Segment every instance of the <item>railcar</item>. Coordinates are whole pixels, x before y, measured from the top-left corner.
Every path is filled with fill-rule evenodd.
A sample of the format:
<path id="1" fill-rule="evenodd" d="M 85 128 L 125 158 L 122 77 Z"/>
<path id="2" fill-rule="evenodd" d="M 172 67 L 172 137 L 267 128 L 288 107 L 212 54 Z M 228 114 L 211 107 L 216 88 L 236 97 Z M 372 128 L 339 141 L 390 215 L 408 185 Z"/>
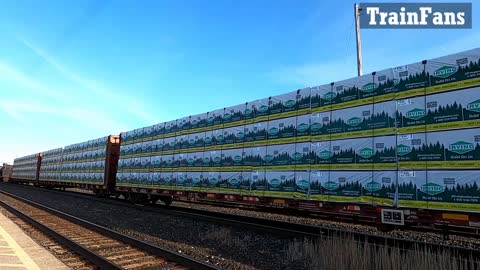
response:
<path id="1" fill-rule="evenodd" d="M 287 93 L 129 131 L 107 137 L 99 166 L 94 145 L 71 146 L 38 154 L 36 178 L 23 180 L 50 187 L 78 187 L 90 189 L 101 195 L 121 195 L 136 203 L 149 203 L 161 200 L 169 205 L 173 200 L 282 209 L 293 209 L 352 220 L 391 225 L 446 224 L 479 229 L 480 223 L 480 48 L 384 70 L 329 84 L 301 89 Z M 22 160 L 16 160 L 18 167 L 23 169 Z M 14 175 L 17 181 L 22 182 L 20 174 Z M 48 162 L 40 164 L 42 154 Z"/>
<path id="2" fill-rule="evenodd" d="M 12 177 L 12 182 L 32 184 L 38 186 L 49 188 L 82 188 L 91 190 L 97 194 L 102 195 L 106 195 L 114 191 L 115 187 L 116 175 L 119 155 L 120 139 L 120 135 L 110 135 L 108 136 L 47 151 L 18 159 L 14 160 L 14 173 Z M 28 175 L 25 173 L 18 173 L 24 171 L 26 161 L 28 161 Z"/>
<path id="3" fill-rule="evenodd" d="M 27 184 L 31 183 L 35 185 L 37 184 L 38 180 L 39 173 L 39 169 L 41 164 L 41 153 L 37 153 L 14 159 L 14 161 L 12 169 L 11 182 L 18 183 L 23 183 Z"/>

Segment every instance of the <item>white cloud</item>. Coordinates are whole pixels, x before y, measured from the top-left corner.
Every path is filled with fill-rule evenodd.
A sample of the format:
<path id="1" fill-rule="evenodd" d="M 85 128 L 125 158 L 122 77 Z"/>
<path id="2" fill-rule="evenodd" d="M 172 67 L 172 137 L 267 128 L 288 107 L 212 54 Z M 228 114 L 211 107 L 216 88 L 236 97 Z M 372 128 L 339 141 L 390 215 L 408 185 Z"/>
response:
<path id="1" fill-rule="evenodd" d="M 6 63 L 0 61 L 0 77 L 8 81 L 15 83 L 22 88 L 26 88 L 30 90 L 34 91 L 34 93 L 40 95 L 55 99 L 61 99 L 65 97 L 65 96 L 62 92 L 47 86 L 33 79 L 32 79 L 22 72 L 14 67 Z"/>
<path id="2" fill-rule="evenodd" d="M 438 57 L 463 51 L 468 50 L 479 47 L 480 41 L 480 30 L 463 36 L 458 36 L 457 38 L 449 40 L 441 44 L 432 44 L 432 46 L 428 48 L 424 49 L 424 54 L 426 59 L 431 58 Z"/>
<path id="3" fill-rule="evenodd" d="M 25 121 L 25 113 L 54 113 L 53 107 L 39 105 L 38 103 L 25 102 L 21 102 L 12 100 L 6 100 L 2 99 L 0 102 L 0 109 L 4 111 L 7 114 L 14 118 L 18 121 Z"/>
<path id="4" fill-rule="evenodd" d="M 355 77 L 357 74 L 355 53 L 348 58 L 346 57 L 333 60 L 328 60 L 317 63 L 313 62 L 296 65 L 278 67 L 267 73 L 267 75 L 273 82 L 298 87 L 316 86 Z M 364 51 L 364 65 L 363 70 L 365 74 L 401 65 L 409 64 L 415 62 L 438 57 L 475 48 L 479 46 L 480 42 L 480 31 L 461 36 L 454 40 L 448 40 L 441 44 L 433 44 L 431 46 L 414 51 L 406 51 L 402 53 L 397 53 L 391 54 L 391 51 L 387 49 L 379 51 Z"/>
<path id="5" fill-rule="evenodd" d="M 317 86 L 323 84 L 327 84 L 331 82 L 340 80 L 355 76 L 356 71 L 353 67 L 349 73 L 345 69 L 345 61 L 327 61 L 323 63 L 311 63 L 295 66 L 285 66 L 272 71 L 267 74 L 274 82 L 284 84 L 290 84 L 299 85 L 300 87 L 313 86 Z"/>
<path id="6" fill-rule="evenodd" d="M 76 125 L 82 128 L 95 129 L 93 130 L 104 131 L 106 130 L 110 133 L 118 133 L 126 128 L 121 123 L 116 121 L 110 114 L 94 108 L 79 106 L 75 107 L 58 104 L 54 106 L 51 104 L 40 103 L 37 101 L 32 101 L 0 100 L 0 109 L 18 121 L 25 122 L 29 121 L 29 114 L 36 114 L 36 118 L 32 121 L 38 121 L 38 119 L 46 119 L 43 117 L 54 116 L 64 118 L 70 121 L 75 121 Z"/>
<path id="7" fill-rule="evenodd" d="M 90 79 L 68 69 L 50 55 L 32 44 L 23 40 L 26 47 L 32 51 L 50 67 L 55 72 L 49 77 L 36 77 L 22 72 L 20 67 L 0 60 L 0 81 L 11 90 L 2 92 L 0 103 L 0 116 L 9 116 L 3 121 L 15 125 L 15 130 L 11 129 L 9 148 L 3 147 L 0 156 L 0 161 L 12 162 L 14 157 L 32 153 L 110 134 L 117 134 L 130 128 L 127 123 L 132 120 L 138 122 L 138 126 L 145 124 L 144 122 L 155 123 L 155 117 L 149 113 L 141 99 L 123 93 L 101 81 Z M 42 134 L 43 138 L 28 148 L 23 147 L 26 134 Z M 128 117 L 128 121 L 122 120 Z M 50 79 L 51 83 L 47 84 Z"/>
<path id="8" fill-rule="evenodd" d="M 8 127 L 9 133 L 1 137 L 4 141 L 0 155 L 0 162 L 7 162 L 12 163 L 14 158 L 87 140 L 111 134 L 117 134 L 121 131 L 126 129 L 123 123 L 114 119 L 110 113 L 89 107 L 63 105 L 59 103 L 54 105 L 43 103 L 33 100 L 26 101 L 10 100 L 0 99 L 0 119 L 3 111 L 14 119 L 6 119 L 2 122 Z"/>
<path id="9" fill-rule="evenodd" d="M 67 79 L 75 83 L 79 86 L 102 99 L 111 101 L 117 104 L 129 104 L 129 106 L 124 106 L 123 109 L 130 114 L 140 119 L 149 123 L 155 123 L 155 117 L 144 109 L 145 105 L 144 102 L 136 97 L 130 95 L 126 95 L 124 91 L 120 91 L 116 88 L 108 85 L 103 82 L 82 76 L 66 67 L 45 51 L 23 38 L 18 36 L 18 39 L 27 47 Z"/>

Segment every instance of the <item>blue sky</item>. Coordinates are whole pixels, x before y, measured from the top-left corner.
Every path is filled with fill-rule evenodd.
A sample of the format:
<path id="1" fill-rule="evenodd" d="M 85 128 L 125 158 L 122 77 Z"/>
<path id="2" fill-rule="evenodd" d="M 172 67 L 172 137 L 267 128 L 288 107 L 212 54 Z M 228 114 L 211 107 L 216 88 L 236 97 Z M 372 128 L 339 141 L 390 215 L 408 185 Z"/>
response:
<path id="1" fill-rule="evenodd" d="M 356 76 L 354 24 L 352 15 L 354 1 L 318 1 L 266 0 L 262 1 L 204 0 L 101 0 L 51 1 L 3 0 L 0 13 L 0 121 L 2 128 L 0 139 L 0 162 L 11 162 L 17 157 L 132 129 L 291 91 L 308 86 L 314 86 Z M 457 30 L 362 30 L 364 72 L 370 72 L 478 47 L 480 43 L 479 16 L 474 16 L 473 29 Z M 473 14 L 479 14 L 478 4 L 473 2 Z"/>

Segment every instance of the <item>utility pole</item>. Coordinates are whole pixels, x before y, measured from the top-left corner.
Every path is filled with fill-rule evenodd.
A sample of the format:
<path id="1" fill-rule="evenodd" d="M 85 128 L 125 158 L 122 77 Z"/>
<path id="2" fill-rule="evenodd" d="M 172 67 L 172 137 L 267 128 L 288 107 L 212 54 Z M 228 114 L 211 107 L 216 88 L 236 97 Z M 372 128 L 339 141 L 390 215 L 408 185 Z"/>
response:
<path id="1" fill-rule="evenodd" d="M 360 31 L 360 26 L 359 15 L 362 10 L 361 6 L 360 8 L 356 2 L 354 5 L 354 8 L 355 24 L 356 30 L 356 37 L 357 57 L 357 68 L 358 76 L 359 76 L 363 75 L 362 62 L 361 46 Z"/>

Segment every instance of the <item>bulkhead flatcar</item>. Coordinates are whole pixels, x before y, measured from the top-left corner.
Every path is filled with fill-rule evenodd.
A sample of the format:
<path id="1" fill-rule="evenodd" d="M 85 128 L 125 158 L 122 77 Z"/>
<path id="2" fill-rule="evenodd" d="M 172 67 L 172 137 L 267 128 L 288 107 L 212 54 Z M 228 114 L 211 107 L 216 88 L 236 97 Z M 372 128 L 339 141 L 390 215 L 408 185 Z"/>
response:
<path id="1" fill-rule="evenodd" d="M 361 219 L 380 221 L 388 224 L 425 223 L 442 223 L 480 227 L 480 48 L 408 65 L 391 68 L 365 75 L 324 85 L 301 89 L 287 93 L 129 131 L 106 138 L 106 144 L 90 143 L 64 147 L 14 161 L 14 175 L 15 180 L 62 187 L 77 186 L 91 189 L 101 194 L 121 194 L 137 203 L 156 202 L 159 198 L 169 205 L 172 200 L 220 202 L 264 207 L 291 208 L 324 213 L 348 215 Z M 114 147 L 116 158 L 110 158 L 109 147 Z M 47 165 L 37 163 L 43 159 L 48 160 Z M 387 220 L 392 216 L 401 218 L 395 221 Z M 98 150 L 98 145 L 104 148 L 105 152 Z"/>
<path id="2" fill-rule="evenodd" d="M 111 135 L 108 136 L 47 151 L 15 160 L 13 165 L 14 173 L 12 177 L 13 182 L 28 183 L 49 188 L 54 188 L 58 187 L 63 188 L 71 187 L 86 188 L 92 190 L 98 194 L 107 194 L 114 191 L 119 154 L 120 144 L 120 135 Z"/>

